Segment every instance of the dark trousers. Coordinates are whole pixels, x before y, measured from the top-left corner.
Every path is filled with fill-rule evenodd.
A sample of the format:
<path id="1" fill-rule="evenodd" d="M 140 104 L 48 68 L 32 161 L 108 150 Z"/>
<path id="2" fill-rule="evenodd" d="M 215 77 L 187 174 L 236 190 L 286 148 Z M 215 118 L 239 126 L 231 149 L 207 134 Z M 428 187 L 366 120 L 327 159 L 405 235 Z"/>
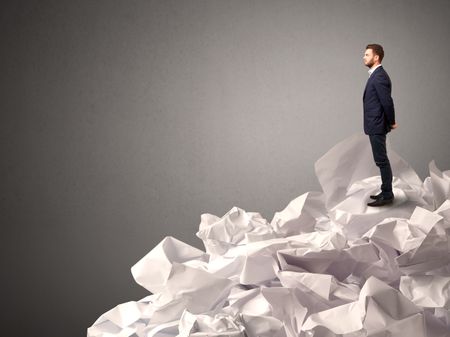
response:
<path id="1" fill-rule="evenodd" d="M 376 165 L 380 170 L 381 177 L 382 181 L 381 190 L 382 195 L 386 198 L 393 198 L 392 185 L 392 172 L 386 149 L 386 134 L 378 134 L 376 135 L 369 135 L 374 160 Z"/>

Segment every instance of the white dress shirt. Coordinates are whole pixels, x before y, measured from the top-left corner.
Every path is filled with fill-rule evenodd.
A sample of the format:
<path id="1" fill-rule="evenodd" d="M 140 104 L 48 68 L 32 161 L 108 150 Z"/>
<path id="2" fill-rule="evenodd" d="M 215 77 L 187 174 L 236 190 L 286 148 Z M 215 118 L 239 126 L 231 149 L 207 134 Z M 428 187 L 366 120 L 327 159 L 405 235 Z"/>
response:
<path id="1" fill-rule="evenodd" d="M 373 67 L 368 70 L 369 76 L 370 78 L 370 76 L 377 68 L 381 66 L 381 64 L 379 64 L 375 67 Z"/>

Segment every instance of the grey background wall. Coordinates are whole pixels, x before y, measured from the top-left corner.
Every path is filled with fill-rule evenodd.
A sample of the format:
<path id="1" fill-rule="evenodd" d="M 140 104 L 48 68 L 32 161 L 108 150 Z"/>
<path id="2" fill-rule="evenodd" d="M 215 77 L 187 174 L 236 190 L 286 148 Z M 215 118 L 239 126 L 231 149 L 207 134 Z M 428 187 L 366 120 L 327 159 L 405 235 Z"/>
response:
<path id="1" fill-rule="evenodd" d="M 384 65 L 391 77 L 399 128 L 389 136 L 392 147 L 405 158 L 423 179 L 428 175 L 428 164 L 433 158 L 441 169 L 450 169 L 449 65 L 450 7 L 449 1 L 365 1 L 361 0 L 271 1 L 103 1 L 8 1 L 1 9 L 1 124 L 1 229 L 2 329 L 10 329 L 10 336 L 82 336 L 99 315 L 120 303 L 141 298 L 147 294 L 131 278 L 130 267 L 168 234 L 200 248 L 202 244 L 195 236 L 202 212 L 222 215 L 235 205 L 250 211 L 258 211 L 269 220 L 291 200 L 304 192 L 321 189 L 314 175 L 313 163 L 338 141 L 362 130 L 362 93 L 368 74 L 361 61 L 366 43 L 380 42 L 386 49 Z"/>

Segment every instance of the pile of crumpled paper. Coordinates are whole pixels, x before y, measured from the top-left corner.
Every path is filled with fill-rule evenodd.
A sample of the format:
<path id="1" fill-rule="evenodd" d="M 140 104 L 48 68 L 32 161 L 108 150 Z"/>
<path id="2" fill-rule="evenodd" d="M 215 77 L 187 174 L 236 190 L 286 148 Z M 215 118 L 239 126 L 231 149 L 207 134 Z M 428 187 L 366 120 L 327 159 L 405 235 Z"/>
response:
<path id="1" fill-rule="evenodd" d="M 338 144 L 315 163 L 315 170 L 323 192 L 307 192 L 292 201 L 269 222 L 258 214 L 235 207 L 222 217 L 203 213 L 197 236 L 204 241 L 205 252 L 168 236 L 130 269 L 136 281 L 152 294 L 140 300 L 121 304 L 102 315 L 87 331 L 88 337 L 244 336 L 251 337 L 330 337 L 334 336 L 357 337 L 450 337 L 450 171 L 441 172 L 432 161 L 429 166 L 430 175 L 422 182 L 412 168 L 389 147 L 388 151 L 394 175 L 393 185 L 395 197 L 394 205 L 375 208 L 367 207 L 368 196 L 379 192 L 380 180 L 378 168 L 374 164 L 367 136 L 355 135 Z"/>

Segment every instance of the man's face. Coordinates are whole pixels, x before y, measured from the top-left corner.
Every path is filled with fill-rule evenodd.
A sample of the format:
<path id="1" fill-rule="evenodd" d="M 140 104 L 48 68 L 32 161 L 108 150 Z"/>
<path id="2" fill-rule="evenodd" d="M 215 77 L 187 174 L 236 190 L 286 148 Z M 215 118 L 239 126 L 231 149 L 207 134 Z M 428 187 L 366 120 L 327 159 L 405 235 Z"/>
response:
<path id="1" fill-rule="evenodd" d="M 363 59 L 365 65 L 369 68 L 370 68 L 378 61 L 379 57 L 378 55 L 374 55 L 372 49 L 366 49 Z"/>

